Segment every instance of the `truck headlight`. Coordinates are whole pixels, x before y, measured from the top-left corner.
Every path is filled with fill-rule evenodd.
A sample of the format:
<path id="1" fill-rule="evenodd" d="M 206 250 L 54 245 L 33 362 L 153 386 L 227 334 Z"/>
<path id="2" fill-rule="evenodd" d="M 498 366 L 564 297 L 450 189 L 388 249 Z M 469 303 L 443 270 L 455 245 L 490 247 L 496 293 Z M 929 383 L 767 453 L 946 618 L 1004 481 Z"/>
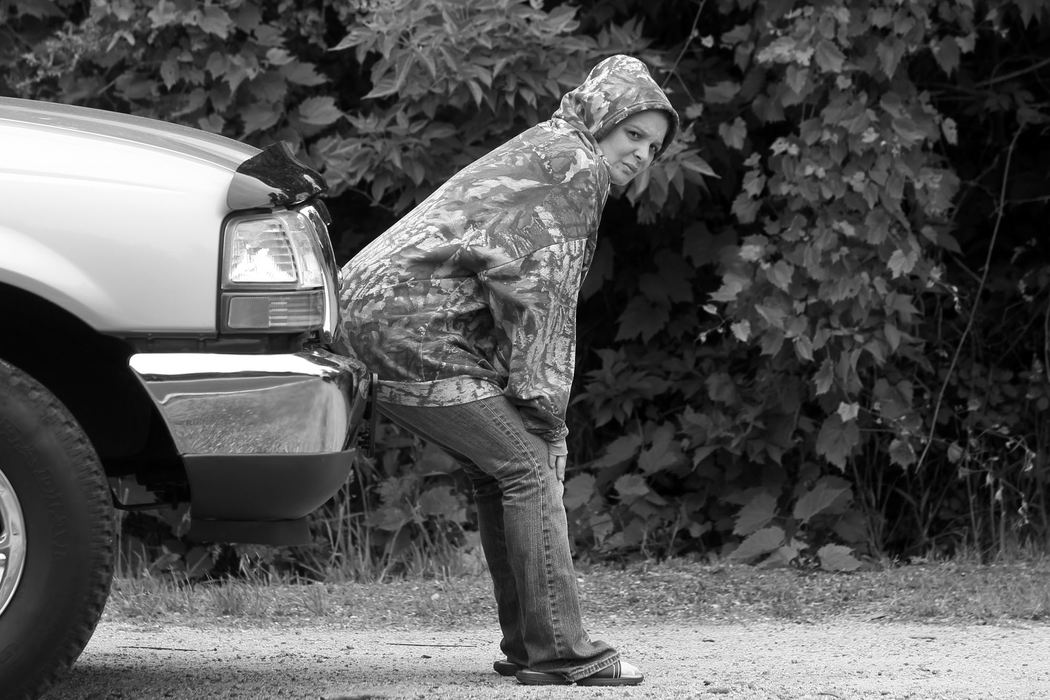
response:
<path id="1" fill-rule="evenodd" d="M 228 220 L 224 230 L 221 280 L 220 325 L 223 331 L 244 332 L 303 332 L 319 330 L 329 341 L 337 319 L 336 290 L 337 269 L 325 221 L 326 217 L 313 205 L 294 210 L 281 210 L 270 213 L 233 216 Z"/>

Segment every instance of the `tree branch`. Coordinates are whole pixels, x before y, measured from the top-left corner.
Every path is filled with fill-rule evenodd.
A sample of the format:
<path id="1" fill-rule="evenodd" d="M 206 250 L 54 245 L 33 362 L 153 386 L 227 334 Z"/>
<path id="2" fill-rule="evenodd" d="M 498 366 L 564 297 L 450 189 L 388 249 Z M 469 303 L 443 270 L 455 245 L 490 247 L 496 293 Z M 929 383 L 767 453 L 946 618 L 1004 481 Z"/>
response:
<path id="1" fill-rule="evenodd" d="M 916 464 L 916 472 L 922 467 L 933 442 L 937 421 L 950 378 L 957 364 L 966 340 L 974 324 L 981 294 L 987 282 L 991 266 L 991 260 L 1006 207 L 1004 205 L 1012 156 L 1018 140 L 1024 129 L 1024 124 L 1021 124 L 1015 133 L 1006 154 L 1003 176 L 1000 189 L 1000 204 L 987 252 L 980 282 L 975 294 L 967 323 L 960 338 L 938 394 L 923 451 Z"/>
<path id="2" fill-rule="evenodd" d="M 1009 80 L 1016 77 L 1019 77 L 1028 73 L 1036 71 L 1042 67 L 1050 64 L 1050 58 L 1046 58 L 1029 66 L 998 77 L 975 83 L 975 87 L 985 87 Z"/>
<path id="3" fill-rule="evenodd" d="M 706 3 L 706 0 L 700 2 L 689 33 L 685 42 L 681 50 L 675 60 L 663 82 L 660 88 L 665 88 L 672 75 L 676 74 L 676 70 L 684 55 L 695 37 L 697 27 L 701 13 Z"/>

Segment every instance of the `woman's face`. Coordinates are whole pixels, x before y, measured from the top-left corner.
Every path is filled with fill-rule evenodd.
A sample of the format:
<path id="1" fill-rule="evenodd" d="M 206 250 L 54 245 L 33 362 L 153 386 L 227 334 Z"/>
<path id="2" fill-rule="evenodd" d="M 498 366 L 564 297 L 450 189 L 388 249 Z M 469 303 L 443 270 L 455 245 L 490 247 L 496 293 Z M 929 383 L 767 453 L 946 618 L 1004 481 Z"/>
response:
<path id="1" fill-rule="evenodd" d="M 599 142 L 599 146 L 610 168 L 610 180 L 617 185 L 627 185 L 635 177 L 649 166 L 664 142 L 668 128 L 668 118 L 659 110 L 648 110 L 636 114 L 620 122 Z"/>

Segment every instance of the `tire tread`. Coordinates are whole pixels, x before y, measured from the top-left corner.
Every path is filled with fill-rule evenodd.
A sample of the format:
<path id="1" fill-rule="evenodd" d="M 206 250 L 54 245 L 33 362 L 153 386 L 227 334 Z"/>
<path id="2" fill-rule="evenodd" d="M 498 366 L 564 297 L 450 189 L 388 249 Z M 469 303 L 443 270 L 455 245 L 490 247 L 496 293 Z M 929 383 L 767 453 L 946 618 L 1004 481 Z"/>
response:
<path id="1" fill-rule="evenodd" d="M 90 558 L 93 563 L 93 578 L 78 617 L 73 623 L 63 646 L 55 651 L 57 662 L 52 669 L 18 689 L 17 698 L 37 698 L 69 672 L 73 664 L 89 641 L 100 618 L 109 595 L 114 566 L 114 525 L 111 508 L 111 498 L 107 481 L 99 459 L 87 436 L 72 414 L 51 391 L 27 374 L 0 359 L 0 385 L 6 385 L 11 393 L 24 395 L 39 410 L 42 427 L 58 439 L 74 465 L 76 481 L 86 498 L 90 518 L 98 527 L 93 528 L 89 544 Z"/>

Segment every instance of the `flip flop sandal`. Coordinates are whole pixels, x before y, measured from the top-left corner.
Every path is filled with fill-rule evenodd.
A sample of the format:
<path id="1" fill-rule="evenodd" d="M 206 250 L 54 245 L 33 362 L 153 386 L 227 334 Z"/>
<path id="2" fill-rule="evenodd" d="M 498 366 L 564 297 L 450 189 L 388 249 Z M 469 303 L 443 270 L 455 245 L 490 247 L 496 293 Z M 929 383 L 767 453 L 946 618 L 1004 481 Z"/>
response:
<path id="1" fill-rule="evenodd" d="M 644 677 L 640 670 L 628 663 L 619 661 L 589 676 L 579 679 L 576 684 L 582 686 L 628 686 L 641 684 Z M 537 671 L 529 669 L 521 669 L 514 675 L 520 683 L 526 685 L 569 685 L 573 682 L 563 674 Z"/>
<path id="2" fill-rule="evenodd" d="M 552 673 L 530 670 L 532 669 L 521 669 L 516 672 L 515 676 L 519 683 L 525 685 L 571 685 L 572 681 L 560 673 Z"/>
<path id="3" fill-rule="evenodd" d="M 640 670 L 630 663 L 617 661 L 613 665 L 577 681 L 577 685 L 582 686 L 629 686 L 641 684 L 644 677 Z"/>
<path id="4" fill-rule="evenodd" d="M 514 676 L 518 671 L 523 669 L 524 667 L 508 660 L 498 660 L 493 663 L 493 669 L 501 676 Z"/>

